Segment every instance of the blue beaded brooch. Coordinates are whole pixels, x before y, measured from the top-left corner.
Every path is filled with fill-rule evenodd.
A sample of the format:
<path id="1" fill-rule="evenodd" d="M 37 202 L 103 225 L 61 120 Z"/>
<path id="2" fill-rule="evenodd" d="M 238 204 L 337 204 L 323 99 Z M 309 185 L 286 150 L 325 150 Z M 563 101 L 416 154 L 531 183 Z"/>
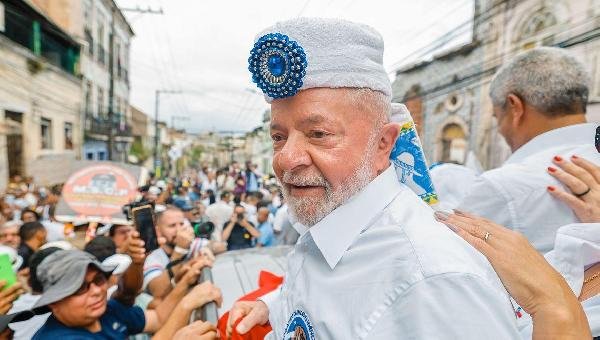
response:
<path id="1" fill-rule="evenodd" d="M 279 33 L 270 33 L 263 36 L 255 43 L 253 48 L 250 53 L 248 70 L 252 73 L 252 79 L 263 92 L 270 97 L 275 99 L 288 97 L 296 94 L 303 84 L 303 78 L 306 74 L 307 62 L 305 53 L 303 49 L 296 41 L 292 40 L 286 35 Z"/>

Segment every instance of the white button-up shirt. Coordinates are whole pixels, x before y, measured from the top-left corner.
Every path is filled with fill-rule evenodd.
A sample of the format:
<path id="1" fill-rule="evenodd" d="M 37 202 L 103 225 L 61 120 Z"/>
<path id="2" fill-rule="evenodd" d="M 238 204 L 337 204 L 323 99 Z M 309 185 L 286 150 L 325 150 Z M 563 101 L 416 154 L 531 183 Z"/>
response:
<path id="1" fill-rule="evenodd" d="M 306 339 L 511 339 L 519 338 L 515 315 L 507 294 L 495 273 L 485 258 L 446 227 L 433 219 L 433 211 L 409 189 L 398 182 L 394 169 L 390 167 L 359 193 L 309 229 L 299 226 L 302 235 L 289 257 L 284 283 L 276 299 L 271 295 L 266 302 L 270 309 L 271 339 L 289 339 L 303 332 Z"/>
<path id="2" fill-rule="evenodd" d="M 222 235 L 224 224 L 229 221 L 233 213 L 234 209 L 232 206 L 224 201 L 220 200 L 207 207 L 205 213 L 208 217 L 211 222 L 213 222 L 215 227 L 211 238 L 216 241 L 222 241 Z"/>
<path id="3" fill-rule="evenodd" d="M 569 207 L 546 192 L 548 186 L 563 187 L 558 181 L 547 173 L 547 167 L 552 165 L 552 159 L 556 154 L 567 160 L 574 154 L 600 165 L 600 155 L 594 145 L 597 124 L 590 123 L 569 126 L 549 131 L 537 136 L 514 152 L 502 167 L 488 171 L 479 176 L 473 185 L 471 191 L 459 206 L 459 209 L 481 216 L 524 234 L 537 250 L 543 253 L 552 250 L 556 231 L 560 226 L 579 222 Z"/>
<path id="4" fill-rule="evenodd" d="M 582 289 L 585 269 L 590 266 L 600 262 L 600 223 L 594 223 L 586 224 L 584 223 L 579 223 L 563 226 L 557 230 L 554 249 L 544 256 L 548 261 L 565 279 L 576 296 L 580 296 Z M 592 331 L 592 335 L 596 337 L 600 336 L 600 294 L 581 302 L 583 307 Z M 531 320 L 527 315 L 526 326 L 522 332 L 524 339 L 531 339 L 532 329 Z"/>

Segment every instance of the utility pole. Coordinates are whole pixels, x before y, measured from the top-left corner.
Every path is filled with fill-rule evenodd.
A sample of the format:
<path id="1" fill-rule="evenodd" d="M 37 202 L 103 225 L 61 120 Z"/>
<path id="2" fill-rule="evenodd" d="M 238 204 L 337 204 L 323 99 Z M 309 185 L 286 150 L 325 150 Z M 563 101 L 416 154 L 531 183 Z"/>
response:
<path id="1" fill-rule="evenodd" d="M 162 7 L 158 10 L 153 10 L 148 7 L 147 9 L 135 8 L 125 8 L 119 9 L 115 4 L 111 10 L 111 24 L 109 36 L 109 49 L 108 53 L 109 57 L 109 73 L 108 116 L 108 125 L 107 156 L 108 160 L 113 161 L 114 137 L 115 133 L 114 110 L 114 58 L 115 60 L 114 51 L 114 45 L 115 25 L 117 10 L 122 12 L 126 11 L 151 14 L 163 14 Z"/>
<path id="2" fill-rule="evenodd" d="M 158 130 L 159 115 L 160 95 L 161 93 L 166 94 L 177 94 L 182 93 L 182 91 L 170 90 L 155 90 L 155 112 L 154 127 L 155 131 L 154 146 L 154 156 L 155 176 L 160 177 L 161 162 L 159 156 L 159 128 Z"/>

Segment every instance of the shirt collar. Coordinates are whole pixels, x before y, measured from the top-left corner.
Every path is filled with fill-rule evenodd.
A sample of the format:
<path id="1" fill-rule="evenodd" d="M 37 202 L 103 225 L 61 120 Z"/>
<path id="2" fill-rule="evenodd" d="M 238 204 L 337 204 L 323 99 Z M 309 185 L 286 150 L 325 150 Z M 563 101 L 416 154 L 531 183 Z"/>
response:
<path id="1" fill-rule="evenodd" d="M 563 226 L 557 230 L 554 249 L 545 256 L 549 263 L 564 277 L 576 296 L 580 295 L 584 277 L 584 272 L 587 267 L 600 261 L 600 223 L 579 223 Z"/>
<path id="2" fill-rule="evenodd" d="M 309 228 L 297 222 L 294 224 L 294 228 L 302 235 L 308 231 L 316 245 L 319 249 L 332 270 L 341 259 L 346 251 L 361 232 L 367 228 L 374 219 L 396 196 L 404 187 L 399 183 L 394 168 L 391 166 L 378 176 L 359 192 L 316 224 Z"/>
<path id="3" fill-rule="evenodd" d="M 577 124 L 551 130 L 541 134 L 535 137 L 515 151 L 507 160 L 504 164 L 516 163 L 520 162 L 527 157 L 540 151 L 542 151 L 559 146 L 587 144 L 593 145 L 596 132 L 597 123 L 584 123 L 582 124 Z"/>

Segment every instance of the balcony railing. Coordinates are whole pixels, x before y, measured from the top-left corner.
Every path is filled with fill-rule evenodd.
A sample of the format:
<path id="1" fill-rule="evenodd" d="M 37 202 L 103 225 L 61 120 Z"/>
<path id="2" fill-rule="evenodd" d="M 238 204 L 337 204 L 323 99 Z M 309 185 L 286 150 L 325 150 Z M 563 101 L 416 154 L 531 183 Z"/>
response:
<path id="1" fill-rule="evenodd" d="M 122 122 L 117 119 L 111 123 L 107 118 L 103 117 L 94 117 L 88 116 L 86 119 L 85 129 L 87 134 L 109 135 L 111 127 L 113 130 L 113 135 L 115 136 L 132 137 L 132 127 L 128 123 Z M 121 114 L 115 114 L 115 117 L 118 118 Z"/>

